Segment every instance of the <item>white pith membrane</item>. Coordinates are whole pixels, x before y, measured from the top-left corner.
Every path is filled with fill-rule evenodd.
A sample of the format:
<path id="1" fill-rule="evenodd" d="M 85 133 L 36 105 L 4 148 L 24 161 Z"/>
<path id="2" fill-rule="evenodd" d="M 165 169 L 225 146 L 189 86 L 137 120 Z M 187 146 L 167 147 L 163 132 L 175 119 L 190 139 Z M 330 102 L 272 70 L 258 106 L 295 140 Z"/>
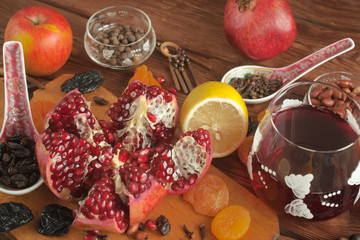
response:
<path id="1" fill-rule="evenodd" d="M 174 121 L 176 116 L 176 111 L 174 102 L 170 101 L 168 104 L 165 100 L 162 95 L 159 95 L 155 98 L 150 101 L 146 100 L 146 96 L 142 95 L 135 100 L 129 107 L 129 117 L 125 120 L 123 129 L 117 130 L 115 134 L 115 138 L 119 138 L 126 134 L 127 134 L 123 142 L 125 143 L 124 146 L 127 151 L 131 153 L 137 147 L 143 148 L 147 146 L 150 146 L 153 140 L 152 135 L 151 129 L 155 128 L 154 126 L 160 122 L 162 122 L 166 128 L 170 128 L 175 127 L 176 122 Z M 146 114 L 150 113 L 157 117 L 153 123 Z M 143 139 L 142 143 L 140 143 L 140 139 Z"/>
<path id="2" fill-rule="evenodd" d="M 203 171 L 206 165 L 206 161 L 207 157 L 206 149 L 196 142 L 194 138 L 190 136 L 185 136 L 176 142 L 175 146 L 172 150 L 172 159 L 177 167 L 173 175 L 174 180 L 177 181 L 179 176 L 187 177 L 192 174 L 197 174 L 197 175 Z"/>

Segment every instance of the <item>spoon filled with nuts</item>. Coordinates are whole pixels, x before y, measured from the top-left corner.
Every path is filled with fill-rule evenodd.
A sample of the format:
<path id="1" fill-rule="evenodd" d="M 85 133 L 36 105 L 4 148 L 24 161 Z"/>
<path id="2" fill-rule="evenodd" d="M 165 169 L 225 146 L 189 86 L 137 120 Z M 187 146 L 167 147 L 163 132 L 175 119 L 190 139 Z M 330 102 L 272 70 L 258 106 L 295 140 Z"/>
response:
<path id="1" fill-rule="evenodd" d="M 14 41 L 4 42 L 3 49 L 4 79 L 5 99 L 4 116 L 0 138 L 0 153 L 1 157 L 0 172 L 0 191 L 12 195 L 21 195 L 32 191 L 41 185 L 43 181 L 40 175 L 34 149 L 35 141 L 38 134 L 33 122 L 30 108 L 26 78 L 23 51 L 21 43 Z"/>
<path id="2" fill-rule="evenodd" d="M 248 65 L 236 67 L 228 71 L 223 77 L 221 82 L 229 84 L 237 90 L 243 98 L 244 102 L 248 104 L 253 104 L 262 103 L 271 100 L 283 86 L 290 84 L 320 65 L 354 48 L 355 44 L 351 38 L 346 38 L 329 45 L 317 51 L 290 65 L 280 68 L 269 68 L 260 66 Z"/>

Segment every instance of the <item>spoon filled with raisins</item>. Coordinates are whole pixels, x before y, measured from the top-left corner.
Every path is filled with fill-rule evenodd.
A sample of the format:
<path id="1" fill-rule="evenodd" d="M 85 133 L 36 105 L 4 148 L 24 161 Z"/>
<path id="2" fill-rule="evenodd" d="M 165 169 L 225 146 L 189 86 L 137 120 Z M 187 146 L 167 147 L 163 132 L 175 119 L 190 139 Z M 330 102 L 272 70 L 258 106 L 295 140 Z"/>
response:
<path id="1" fill-rule="evenodd" d="M 5 99 L 4 116 L 0 138 L 0 191 L 12 195 L 21 195 L 32 191 L 41 185 L 43 181 L 40 175 L 34 148 L 35 148 L 35 140 L 38 134 L 33 122 L 29 101 L 28 93 L 25 70 L 25 66 L 22 46 L 20 42 L 12 41 L 4 42 L 3 49 L 4 77 L 4 95 Z"/>

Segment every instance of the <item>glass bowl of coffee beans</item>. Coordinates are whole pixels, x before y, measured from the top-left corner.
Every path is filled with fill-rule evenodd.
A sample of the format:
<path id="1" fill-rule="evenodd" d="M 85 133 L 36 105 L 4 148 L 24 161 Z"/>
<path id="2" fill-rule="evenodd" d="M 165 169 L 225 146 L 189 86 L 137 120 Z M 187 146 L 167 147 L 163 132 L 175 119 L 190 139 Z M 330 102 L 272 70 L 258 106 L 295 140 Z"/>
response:
<path id="1" fill-rule="evenodd" d="M 86 51 L 89 56 L 93 61 L 102 66 L 118 70 L 125 70 L 139 65 L 149 58 L 155 48 L 156 42 L 155 32 L 150 19 L 146 13 L 139 9 L 129 6 L 111 6 L 94 13 L 87 22 L 84 43 Z"/>

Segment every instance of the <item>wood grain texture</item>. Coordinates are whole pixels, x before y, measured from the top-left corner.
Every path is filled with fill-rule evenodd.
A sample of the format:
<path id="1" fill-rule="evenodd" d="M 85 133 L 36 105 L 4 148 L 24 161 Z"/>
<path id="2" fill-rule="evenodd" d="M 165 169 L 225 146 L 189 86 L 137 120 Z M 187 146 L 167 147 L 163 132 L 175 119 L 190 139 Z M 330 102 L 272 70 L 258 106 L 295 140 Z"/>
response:
<path id="1" fill-rule="evenodd" d="M 74 35 L 74 41 L 72 53 L 67 63 L 56 73 L 38 80 L 45 83 L 63 74 L 81 72 L 92 68 L 99 69 L 103 74 L 105 78 L 103 86 L 115 95 L 121 94 L 134 70 L 120 71 L 111 70 L 99 66 L 92 62 L 84 50 L 83 39 L 87 19 L 95 12 L 107 6 L 123 4 L 130 4 L 143 10 L 149 14 L 158 39 L 162 41 L 172 41 L 178 44 L 190 54 L 200 59 L 210 65 L 213 69 L 207 70 L 194 63 L 194 71 L 200 82 L 213 81 L 220 81 L 223 75 L 231 68 L 242 65 L 260 65 L 270 67 L 282 67 L 295 62 L 317 50 L 329 44 L 350 36 L 356 45 L 353 50 L 334 59 L 320 66 L 304 76 L 303 80 L 312 80 L 321 74 L 332 71 L 347 71 L 360 76 L 360 59 L 360 17 L 358 13 L 360 8 L 360 0 L 288 0 L 293 12 L 297 26 L 297 35 L 295 41 L 290 48 L 281 54 L 269 60 L 258 62 L 253 62 L 245 58 L 233 50 L 227 42 L 223 30 L 223 13 L 226 0 L 169 0 L 153 1 L 137 0 L 127 1 L 109 0 L 105 1 L 67 0 L 2 0 L 0 7 L 0 43 L 3 43 L 3 33 L 8 20 L 15 12 L 23 7 L 33 5 L 45 5 L 56 9 L 66 17 L 72 28 Z M 360 212 L 358 203 L 351 211 L 330 221 L 313 223 L 301 223 L 280 217 L 281 240 L 296 239 L 334 239 L 340 236 L 346 236 L 360 232 Z M 220 169 L 229 176 L 252 192 L 249 181 L 246 167 L 240 163 L 235 153 L 227 157 L 213 160 L 213 165 Z M 167 79 L 171 78 L 166 59 L 159 51 L 155 50 L 151 57 L 145 63 L 156 77 L 161 76 Z M 258 105 L 248 105 L 248 110 L 251 117 L 255 120 L 258 113 L 267 107 L 268 103 Z M 186 96 L 179 92 L 177 96 L 180 108 Z"/>

